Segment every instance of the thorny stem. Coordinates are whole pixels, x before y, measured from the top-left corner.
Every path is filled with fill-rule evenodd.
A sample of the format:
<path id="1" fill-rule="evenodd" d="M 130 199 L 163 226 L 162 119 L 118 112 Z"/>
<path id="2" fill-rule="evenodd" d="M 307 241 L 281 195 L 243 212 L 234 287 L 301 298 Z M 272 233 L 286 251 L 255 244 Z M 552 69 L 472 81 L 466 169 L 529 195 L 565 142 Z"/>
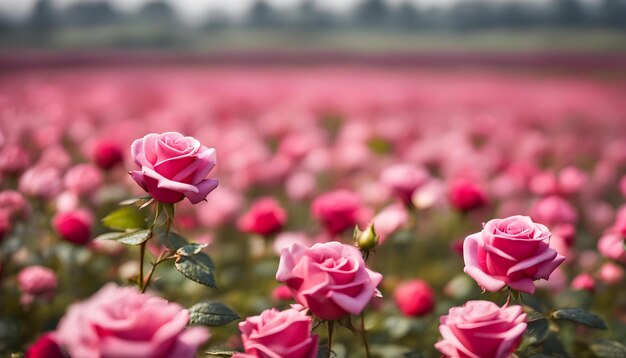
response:
<path id="1" fill-rule="evenodd" d="M 366 358 L 370 358 L 370 354 L 367 336 L 367 332 L 365 326 L 365 321 L 364 312 L 362 312 L 361 315 L 361 334 L 366 353 Z"/>

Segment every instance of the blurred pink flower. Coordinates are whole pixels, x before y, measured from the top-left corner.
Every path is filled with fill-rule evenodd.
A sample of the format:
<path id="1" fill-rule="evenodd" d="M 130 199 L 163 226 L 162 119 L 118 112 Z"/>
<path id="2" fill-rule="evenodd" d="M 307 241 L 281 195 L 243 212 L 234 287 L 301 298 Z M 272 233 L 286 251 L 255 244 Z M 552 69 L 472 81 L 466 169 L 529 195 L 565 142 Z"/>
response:
<path id="1" fill-rule="evenodd" d="M 352 229 L 358 222 L 360 210 L 362 208 L 360 199 L 354 192 L 344 189 L 340 189 L 320 195 L 312 202 L 312 210 L 313 216 L 323 224 L 330 235 L 334 236 L 347 229 Z"/>
<path id="2" fill-rule="evenodd" d="M 57 214 L 53 219 L 53 226 L 55 230 L 62 239 L 76 245 L 84 245 L 91 241 L 91 227 L 93 223 L 93 215 L 88 211 L 84 209 L 78 209 Z"/>
<path id="3" fill-rule="evenodd" d="M 559 196 L 553 195 L 540 199 L 533 205 L 532 212 L 532 216 L 534 220 L 546 223 L 547 225 L 568 224 L 574 224 L 577 220 L 577 213 L 573 206 L 563 198 Z"/>
<path id="4" fill-rule="evenodd" d="M 121 147 L 117 144 L 111 141 L 107 140 L 102 140 L 95 144 L 93 151 L 93 160 L 97 166 L 104 170 L 108 170 L 123 162 L 123 152 Z"/>
<path id="5" fill-rule="evenodd" d="M 103 179 L 100 170 L 91 164 L 79 164 L 72 167 L 65 173 L 64 180 L 65 187 L 72 192 L 78 195 L 91 194 L 98 190 L 102 183 Z"/>
<path id="6" fill-rule="evenodd" d="M 11 144 L 6 144 L 0 151 L 0 173 L 4 173 L 13 174 L 18 173 L 26 169 L 30 163 L 30 159 L 28 153 L 21 147 L 17 145 Z"/>
<path id="7" fill-rule="evenodd" d="M 249 209 L 238 221 L 238 226 L 241 231 L 258 234 L 264 236 L 269 236 L 281 231 L 287 220 L 287 213 L 273 197 L 265 197 L 257 200 L 253 203 Z"/>
<path id="8" fill-rule="evenodd" d="M 413 317 L 420 317 L 428 314 L 433 311 L 435 304 L 435 295 L 433 289 L 425 281 L 417 279 L 404 282 L 398 285 L 394 291 L 394 299 L 396 303 L 403 315 Z"/>
<path id="9" fill-rule="evenodd" d="M 19 181 L 19 191 L 30 196 L 46 199 L 51 199 L 62 190 L 62 183 L 59 171 L 52 167 L 46 167 L 36 166 L 29 169 L 22 174 Z"/>
<path id="10" fill-rule="evenodd" d="M 22 294 L 20 298 L 21 305 L 30 305 L 37 299 L 49 302 L 54 296 L 55 291 L 57 287 L 57 278 L 55 273 L 51 269 L 40 266 L 28 266 L 20 271 L 17 277 L 18 285 Z"/>
<path id="11" fill-rule="evenodd" d="M 466 179 L 456 179 L 450 184 L 449 195 L 449 199 L 452 206 L 462 212 L 468 212 L 482 207 L 488 204 L 488 200 L 486 194 L 483 189 L 473 182 Z"/>
<path id="12" fill-rule="evenodd" d="M 396 198 L 406 205 L 411 204 L 413 193 L 419 188 L 428 182 L 430 175 L 425 169 L 411 164 L 395 164 L 384 169 L 380 177 L 380 181 L 389 189 Z"/>
<path id="13" fill-rule="evenodd" d="M 600 280 L 604 283 L 610 285 L 616 284 L 620 282 L 624 277 L 624 270 L 619 266 L 615 264 L 611 263 L 605 263 L 600 267 L 599 276 Z"/>
<path id="14" fill-rule="evenodd" d="M 386 207 L 377 214 L 376 215 L 373 220 L 375 230 L 379 236 L 379 244 L 383 244 L 388 239 L 390 235 L 408 224 L 409 220 L 409 214 L 403 206 L 397 204 L 393 204 Z"/>
<path id="15" fill-rule="evenodd" d="M 583 290 L 592 292 L 595 291 L 596 285 L 595 279 L 588 273 L 581 273 L 574 278 L 571 283 L 571 288 L 575 290 Z"/>

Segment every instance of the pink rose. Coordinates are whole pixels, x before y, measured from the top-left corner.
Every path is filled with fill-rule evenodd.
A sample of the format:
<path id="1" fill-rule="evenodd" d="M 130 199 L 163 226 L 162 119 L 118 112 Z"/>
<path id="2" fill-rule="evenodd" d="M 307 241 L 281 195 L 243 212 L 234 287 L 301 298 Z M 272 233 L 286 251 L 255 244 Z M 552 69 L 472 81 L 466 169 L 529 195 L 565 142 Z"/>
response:
<path id="1" fill-rule="evenodd" d="M 269 197 L 265 197 L 254 202 L 250 208 L 240 219 L 238 223 L 239 229 L 245 232 L 258 234 L 264 236 L 268 236 L 279 232 L 283 227 L 287 220 L 287 216 L 286 212 L 274 198 Z"/>
<path id="2" fill-rule="evenodd" d="M 200 224 L 209 227 L 219 226 L 227 222 L 234 221 L 240 209 L 244 202 L 244 197 L 238 192 L 220 185 L 220 188 L 212 193 L 212 200 L 209 202 L 201 202 L 196 207 L 197 217 Z"/>
<path id="3" fill-rule="evenodd" d="M 93 221 L 91 213 L 85 210 L 75 210 L 71 211 L 65 212 L 56 215 L 53 220 L 53 226 L 55 230 L 60 236 L 62 239 L 77 245 L 83 245 L 89 242 L 91 238 L 91 228 Z"/>
<path id="4" fill-rule="evenodd" d="M 544 222 L 550 225 L 567 224 L 574 224 L 577 219 L 577 213 L 573 206 L 563 198 L 559 196 L 553 195 L 541 199 L 535 203 L 532 210 L 533 213 L 532 218 L 538 221 Z"/>
<path id="5" fill-rule="evenodd" d="M 400 284 L 394 291 L 394 298 L 396 303 L 400 310 L 405 316 L 418 317 L 426 315 L 433 311 L 435 304 L 434 290 L 423 280 L 415 279 Z"/>
<path id="6" fill-rule="evenodd" d="M 107 140 L 103 140 L 96 144 L 93 151 L 93 159 L 97 166 L 104 170 L 108 170 L 123 162 L 123 153 L 121 147 L 115 143 Z"/>
<path id="7" fill-rule="evenodd" d="M 147 192 L 158 201 L 166 203 L 176 203 L 187 197 L 191 203 L 195 204 L 205 199 L 210 192 L 218 186 L 218 180 L 205 178 L 216 164 L 216 154 L 215 149 L 202 146 L 199 141 L 192 137 L 186 137 L 176 132 L 167 132 L 160 134 L 149 134 L 140 139 L 135 140 L 131 146 L 132 155 L 135 162 L 142 170 L 129 172 L 133 179 Z"/>
<path id="8" fill-rule="evenodd" d="M 484 206 L 489 202 L 483 189 L 476 184 L 466 179 L 457 179 L 451 183 L 449 194 L 449 199 L 452 206 L 457 209 L 463 212 L 468 212 Z"/>
<path id="9" fill-rule="evenodd" d="M 384 169 L 380 179 L 383 185 L 387 187 L 397 199 L 406 205 L 410 205 L 411 203 L 413 193 L 420 187 L 427 183 L 429 179 L 429 174 L 425 169 L 411 164 L 397 164 Z"/>
<path id="10" fill-rule="evenodd" d="M 70 191 L 78 195 L 93 193 L 101 186 L 103 180 L 101 172 L 94 166 L 90 164 L 79 164 L 74 166 L 67 171 L 64 178 L 65 187 Z"/>
<path id="11" fill-rule="evenodd" d="M 392 234 L 408 224 L 409 220 L 409 214 L 405 208 L 398 204 L 392 204 L 385 208 L 375 216 L 373 220 L 376 233 L 379 234 L 379 244 L 383 244 L 386 239 Z"/>
<path id="12" fill-rule="evenodd" d="M 360 314 L 375 294 L 376 288 L 382 279 L 382 275 L 366 268 L 360 252 L 356 247 L 336 242 L 318 243 L 309 248 L 298 244 L 293 244 L 287 249 L 282 249 L 279 265 L 276 276 L 277 280 L 286 284 L 291 290 L 297 302 L 308 308 L 319 318 L 323 320 L 334 320 L 349 314 Z"/>
<path id="13" fill-rule="evenodd" d="M 520 344 L 527 326 L 525 322 L 526 316 L 522 311 L 522 306 L 499 307 L 495 303 L 487 301 L 469 301 L 460 307 L 453 307 L 449 310 L 448 315 L 441 316 L 439 330 L 443 339 L 435 344 L 435 348 L 439 350 L 445 357 L 472 358 L 488 357 L 497 358 L 505 358 L 510 356 Z"/>
<path id="14" fill-rule="evenodd" d="M 50 269 L 40 266 L 30 266 L 21 270 L 18 275 L 17 278 L 18 285 L 22 293 L 20 300 L 23 305 L 29 305 L 36 299 L 41 299 L 45 301 L 51 301 L 57 286 L 57 278 L 55 273 Z"/>
<path id="15" fill-rule="evenodd" d="M 605 283 L 610 285 L 618 283 L 623 279 L 624 275 L 624 270 L 616 264 L 610 263 L 606 263 L 601 266 L 599 273 L 599 277 L 601 281 Z"/>
<path id="16" fill-rule="evenodd" d="M 205 327 L 196 327 L 186 328 L 189 322 L 189 312 L 179 305 L 148 294 L 142 294 L 134 287 L 120 287 L 114 284 L 107 284 L 87 300 L 70 305 L 65 315 L 61 320 L 54 335 L 58 343 L 73 357 L 91 358 L 102 357 L 169 357 L 174 358 L 195 357 L 199 346 L 206 342 L 210 335 Z"/>
<path id="17" fill-rule="evenodd" d="M 56 168 L 47 166 L 36 166 L 29 169 L 22 174 L 19 180 L 19 191 L 23 193 L 34 197 L 38 197 L 46 199 L 51 199 L 62 190 L 62 183 L 59 171 Z"/>
<path id="18" fill-rule="evenodd" d="M 313 358 L 317 356 L 318 344 L 318 335 L 311 335 L 312 319 L 303 312 L 295 309 L 288 309 L 281 312 L 273 308 L 263 311 L 260 315 L 249 317 L 244 321 L 239 323 L 245 353 L 236 353 L 232 358 L 251 358 L 255 357 L 266 358 L 275 357 L 304 358 Z"/>
<path id="19" fill-rule="evenodd" d="M 334 236 L 349 228 L 354 228 L 358 221 L 361 208 L 361 202 L 358 196 L 350 190 L 340 189 L 320 195 L 312 202 L 312 210 L 313 216 L 323 224 L 331 236 Z"/>
<path id="20" fill-rule="evenodd" d="M 464 242 L 463 251 L 465 266 L 464 271 L 479 283 L 483 289 L 490 291 L 497 291 L 507 285 L 513 289 L 529 293 L 534 293 L 535 289 L 534 281 L 541 278 L 548 279 L 550 274 L 566 259 L 549 246 L 550 233 L 546 226 L 535 223 L 527 216 L 512 216 L 504 219 L 494 219 L 487 222 L 481 232 L 467 236 Z"/>
<path id="21" fill-rule="evenodd" d="M 65 356 L 62 351 L 58 344 L 54 339 L 52 333 L 46 333 L 39 338 L 31 345 L 25 353 L 25 358 L 64 358 Z"/>
<path id="22" fill-rule="evenodd" d="M 575 277 L 572 281 L 570 286 L 574 290 L 581 290 L 593 292 L 596 286 L 595 279 L 588 273 L 581 273 Z"/>
<path id="23" fill-rule="evenodd" d="M 21 193 L 13 190 L 5 190 L 0 192 L 0 211 L 4 212 L 12 220 L 17 220 L 26 219 L 30 215 L 31 209 L 30 205 Z"/>
<path id="24" fill-rule="evenodd" d="M 29 164 L 29 156 L 27 152 L 21 147 L 13 144 L 9 144 L 0 149 L 0 173 L 9 173 L 11 174 L 18 173 L 27 168 Z"/>
<path id="25" fill-rule="evenodd" d="M 611 233 L 607 233 L 600 238 L 597 244 L 597 248 L 600 253 L 604 256 L 608 258 L 619 262 L 626 263 L 626 251 L 622 245 L 623 239 L 622 235 Z"/>

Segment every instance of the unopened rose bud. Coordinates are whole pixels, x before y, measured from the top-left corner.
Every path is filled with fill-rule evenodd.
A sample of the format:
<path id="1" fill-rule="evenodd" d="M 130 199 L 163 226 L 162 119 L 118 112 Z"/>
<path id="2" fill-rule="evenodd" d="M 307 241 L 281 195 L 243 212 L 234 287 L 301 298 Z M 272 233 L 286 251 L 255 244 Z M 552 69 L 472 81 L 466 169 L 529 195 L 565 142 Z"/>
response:
<path id="1" fill-rule="evenodd" d="M 362 251 L 368 251 L 373 249 L 378 245 L 379 237 L 375 230 L 373 222 L 372 224 L 368 225 L 365 230 L 361 231 L 357 225 L 353 235 L 355 242 L 356 246 Z"/>

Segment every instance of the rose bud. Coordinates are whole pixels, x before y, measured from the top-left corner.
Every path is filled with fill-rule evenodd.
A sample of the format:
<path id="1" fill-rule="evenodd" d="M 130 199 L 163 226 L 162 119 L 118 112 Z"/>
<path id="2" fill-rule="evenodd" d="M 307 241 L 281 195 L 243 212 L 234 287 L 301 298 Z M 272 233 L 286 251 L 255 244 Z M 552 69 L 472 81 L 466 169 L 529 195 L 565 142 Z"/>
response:
<path id="1" fill-rule="evenodd" d="M 93 159 L 97 166 L 104 170 L 108 170 L 123 162 L 123 153 L 121 147 L 115 143 L 111 141 L 103 140 L 95 145 L 93 153 Z"/>
<path id="2" fill-rule="evenodd" d="M 102 185 L 102 174 L 96 167 L 90 164 L 79 164 L 74 166 L 67 171 L 64 177 L 64 184 L 67 189 L 77 195 L 80 195 L 93 193 Z"/>
<path id="3" fill-rule="evenodd" d="M 239 229 L 244 232 L 258 234 L 267 237 L 281 231 L 287 220 L 287 216 L 286 212 L 274 198 L 269 197 L 265 197 L 254 202 L 250 208 L 240 219 L 238 223 Z"/>
<path id="4" fill-rule="evenodd" d="M 462 212 L 468 212 L 485 206 L 488 202 L 486 195 L 483 189 L 474 183 L 465 179 L 458 179 L 453 181 L 450 187 L 449 194 L 449 200 L 452 206 Z"/>
<path id="5" fill-rule="evenodd" d="M 64 358 L 65 356 L 51 333 L 45 333 L 30 346 L 26 352 L 24 358 Z"/>
<path id="6" fill-rule="evenodd" d="M 92 214 L 85 210 L 74 210 L 57 214 L 53 220 L 53 225 L 55 230 L 62 239 L 77 245 L 83 245 L 88 243 L 91 238 L 91 228 L 93 221 Z"/>
<path id="7" fill-rule="evenodd" d="M 186 198 L 193 204 L 206 199 L 207 195 L 217 187 L 218 181 L 214 179 L 205 179 L 216 163 L 216 149 L 204 147 L 196 138 L 186 137 L 176 131 L 159 134 L 149 134 L 140 139 L 135 140 L 131 146 L 132 156 L 139 170 L 129 172 L 132 177 L 140 187 L 148 193 L 156 200 L 163 203 L 177 203 Z"/>
<path id="8" fill-rule="evenodd" d="M 62 183 L 59 171 L 53 167 L 37 166 L 39 167 L 32 167 L 24 172 L 19 179 L 19 191 L 30 196 L 47 199 L 51 199 L 62 190 Z"/>
<path id="9" fill-rule="evenodd" d="M 57 327 L 55 338 L 71 357 L 143 357 L 188 358 L 196 357 L 198 349 L 211 336 L 205 327 L 193 326 L 189 327 L 189 311 L 179 305 L 147 293 L 142 294 L 134 287 L 120 287 L 114 284 L 107 284 L 87 300 L 70 305 Z"/>
<path id="10" fill-rule="evenodd" d="M 527 327 L 526 318 L 521 306 L 498 307 L 495 303 L 487 301 L 468 301 L 462 307 L 451 307 L 447 315 L 441 316 L 439 330 L 443 339 L 435 344 L 435 348 L 441 352 L 444 357 L 478 357 L 507 358 L 515 351 L 520 344 Z"/>
<path id="11" fill-rule="evenodd" d="M 415 279 L 400 284 L 394 291 L 394 299 L 401 312 L 406 316 L 415 317 L 420 317 L 428 314 L 432 312 L 434 308 L 434 291 L 424 280 Z"/>
<path id="12" fill-rule="evenodd" d="M 541 279 L 548 279 L 550 274 L 566 259 L 549 246 L 550 233 L 547 227 L 541 224 L 534 223 L 528 216 L 513 216 L 503 219 L 494 219 L 487 222 L 481 232 L 467 236 L 465 240 L 463 249 L 465 266 L 464 271 L 473 278 L 484 290 L 497 291 L 508 285 L 512 289 L 532 294 L 535 290 L 534 281 Z"/>
<path id="13" fill-rule="evenodd" d="M 574 278 L 571 283 L 571 288 L 575 290 L 583 290 L 593 292 L 596 286 L 595 279 L 588 273 L 581 273 Z"/>
<path id="14" fill-rule="evenodd" d="M 427 183 L 430 176 L 426 170 L 417 166 L 409 164 L 395 164 L 383 170 L 380 180 L 383 185 L 389 189 L 396 198 L 406 205 L 410 205 L 411 203 L 413 193 L 420 187 Z"/>
<path id="15" fill-rule="evenodd" d="M 601 266 L 600 270 L 599 275 L 600 280 L 606 284 L 610 285 L 618 283 L 622 280 L 624 276 L 624 272 L 622 268 L 615 264 L 611 263 L 606 263 Z"/>
<path id="16" fill-rule="evenodd" d="M 349 228 L 353 228 L 357 224 L 361 207 L 361 202 L 358 196 L 351 191 L 341 189 L 318 196 L 312 203 L 312 210 L 313 216 L 323 224 L 330 235 L 334 236 Z"/>
<path id="17" fill-rule="evenodd" d="M 365 252 L 373 249 L 378 245 L 379 237 L 374 227 L 374 224 L 371 224 L 366 227 L 364 231 L 361 231 L 358 226 L 355 226 L 355 230 L 353 236 L 355 243 L 356 247 L 363 252 Z"/>
<path id="18" fill-rule="evenodd" d="M 44 301 L 51 301 L 57 286 L 57 278 L 55 272 L 49 269 L 41 266 L 30 266 L 21 270 L 18 275 L 17 278 L 18 285 L 22 293 L 20 300 L 21 303 L 26 306 L 31 304 L 36 299 L 40 299 Z"/>
<path id="19" fill-rule="evenodd" d="M 312 325 L 312 319 L 303 312 L 295 309 L 288 309 L 281 312 L 273 308 L 264 311 L 258 316 L 249 317 L 244 321 L 239 323 L 245 354 L 237 353 L 232 358 L 267 357 L 312 358 L 317 357 L 318 343 L 318 336 L 311 333 Z"/>

